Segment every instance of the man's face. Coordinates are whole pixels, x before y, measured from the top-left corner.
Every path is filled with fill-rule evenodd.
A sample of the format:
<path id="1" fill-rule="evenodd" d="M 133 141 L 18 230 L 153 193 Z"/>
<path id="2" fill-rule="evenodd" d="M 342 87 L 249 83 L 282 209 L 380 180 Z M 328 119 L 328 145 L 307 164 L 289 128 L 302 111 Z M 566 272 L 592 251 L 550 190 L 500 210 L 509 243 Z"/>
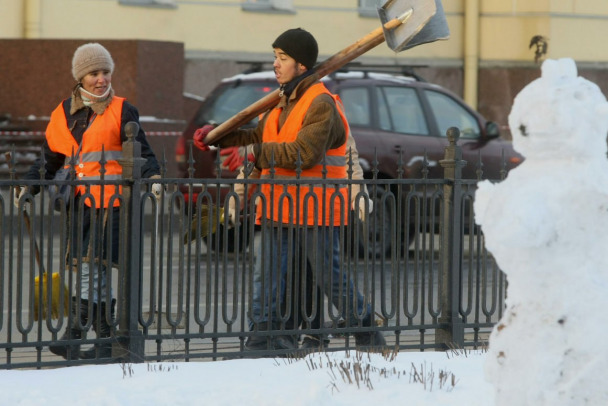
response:
<path id="1" fill-rule="evenodd" d="M 306 67 L 288 55 L 280 48 L 274 48 L 274 55 L 275 59 L 273 64 L 276 80 L 281 85 L 289 82 L 296 77 L 307 71 Z"/>

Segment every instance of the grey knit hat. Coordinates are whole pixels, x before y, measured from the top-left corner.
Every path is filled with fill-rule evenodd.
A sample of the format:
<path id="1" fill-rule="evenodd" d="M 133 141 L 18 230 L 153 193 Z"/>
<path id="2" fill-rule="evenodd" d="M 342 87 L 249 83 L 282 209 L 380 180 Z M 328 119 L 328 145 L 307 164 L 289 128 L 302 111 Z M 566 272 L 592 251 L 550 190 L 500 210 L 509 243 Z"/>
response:
<path id="1" fill-rule="evenodd" d="M 114 63 L 110 54 L 103 46 L 97 43 L 88 43 L 77 48 L 74 54 L 72 62 L 72 74 L 76 81 L 79 81 L 88 73 L 98 70 L 107 70 L 112 74 L 114 67 Z"/>
<path id="2" fill-rule="evenodd" d="M 283 33 L 273 42 L 272 47 L 281 49 L 288 55 L 303 65 L 308 69 L 312 69 L 316 62 L 318 55 L 318 46 L 316 40 L 309 32 L 299 28 L 298 28 L 288 30 Z"/>

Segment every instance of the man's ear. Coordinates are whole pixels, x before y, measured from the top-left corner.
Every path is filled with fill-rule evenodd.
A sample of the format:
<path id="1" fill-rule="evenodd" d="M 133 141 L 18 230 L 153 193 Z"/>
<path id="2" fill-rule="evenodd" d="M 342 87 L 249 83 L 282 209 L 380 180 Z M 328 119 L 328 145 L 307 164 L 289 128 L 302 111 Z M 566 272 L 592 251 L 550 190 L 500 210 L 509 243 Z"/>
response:
<path id="1" fill-rule="evenodd" d="M 298 62 L 297 61 L 297 65 L 299 74 L 301 74 L 305 73 L 308 69 L 302 63 Z"/>

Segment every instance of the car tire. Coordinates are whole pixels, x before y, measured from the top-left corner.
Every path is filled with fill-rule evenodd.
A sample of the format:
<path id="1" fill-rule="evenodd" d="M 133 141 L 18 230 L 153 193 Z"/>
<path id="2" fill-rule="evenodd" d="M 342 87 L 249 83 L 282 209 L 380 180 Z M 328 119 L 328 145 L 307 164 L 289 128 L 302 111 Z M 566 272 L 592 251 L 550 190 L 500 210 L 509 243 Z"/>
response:
<path id="1" fill-rule="evenodd" d="M 390 254 L 393 248 L 394 239 L 392 238 L 396 233 L 394 218 L 394 209 L 391 205 L 389 199 L 382 200 L 383 195 L 386 193 L 384 187 L 375 185 L 369 188 L 369 192 L 372 196 L 374 207 L 367 222 L 364 226 L 359 223 L 358 244 L 358 249 L 359 257 L 366 257 L 364 256 L 379 258 L 384 257 Z"/>

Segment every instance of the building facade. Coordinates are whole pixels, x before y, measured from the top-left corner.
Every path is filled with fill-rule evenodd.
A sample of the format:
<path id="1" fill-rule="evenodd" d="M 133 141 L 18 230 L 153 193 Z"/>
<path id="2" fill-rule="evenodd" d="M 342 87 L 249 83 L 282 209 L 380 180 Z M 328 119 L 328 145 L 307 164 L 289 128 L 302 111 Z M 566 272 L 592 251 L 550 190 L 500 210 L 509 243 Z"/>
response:
<path id="1" fill-rule="evenodd" d="M 0 39 L 76 39 L 84 42 L 88 40 L 139 40 L 183 43 L 184 55 L 183 72 L 183 92 L 204 97 L 221 78 L 242 71 L 245 67 L 237 61 L 272 61 L 271 44 L 278 34 L 289 28 L 301 27 L 313 32 L 319 43 L 321 60 L 343 49 L 381 25 L 375 9 L 385 0 L 214 0 L 0 0 Z M 604 0 L 445 0 L 443 5 L 451 33 L 449 40 L 425 44 L 397 54 L 382 43 L 358 59 L 362 62 L 386 65 L 414 66 L 418 74 L 463 96 L 466 101 L 487 117 L 505 126 L 513 97 L 531 80 L 539 76 L 540 62 L 546 58 L 572 57 L 578 64 L 580 74 L 597 83 L 606 94 L 608 74 L 608 47 L 601 46 L 608 29 L 608 2 Z M 166 64 L 174 64 L 175 60 L 164 60 Z"/>

